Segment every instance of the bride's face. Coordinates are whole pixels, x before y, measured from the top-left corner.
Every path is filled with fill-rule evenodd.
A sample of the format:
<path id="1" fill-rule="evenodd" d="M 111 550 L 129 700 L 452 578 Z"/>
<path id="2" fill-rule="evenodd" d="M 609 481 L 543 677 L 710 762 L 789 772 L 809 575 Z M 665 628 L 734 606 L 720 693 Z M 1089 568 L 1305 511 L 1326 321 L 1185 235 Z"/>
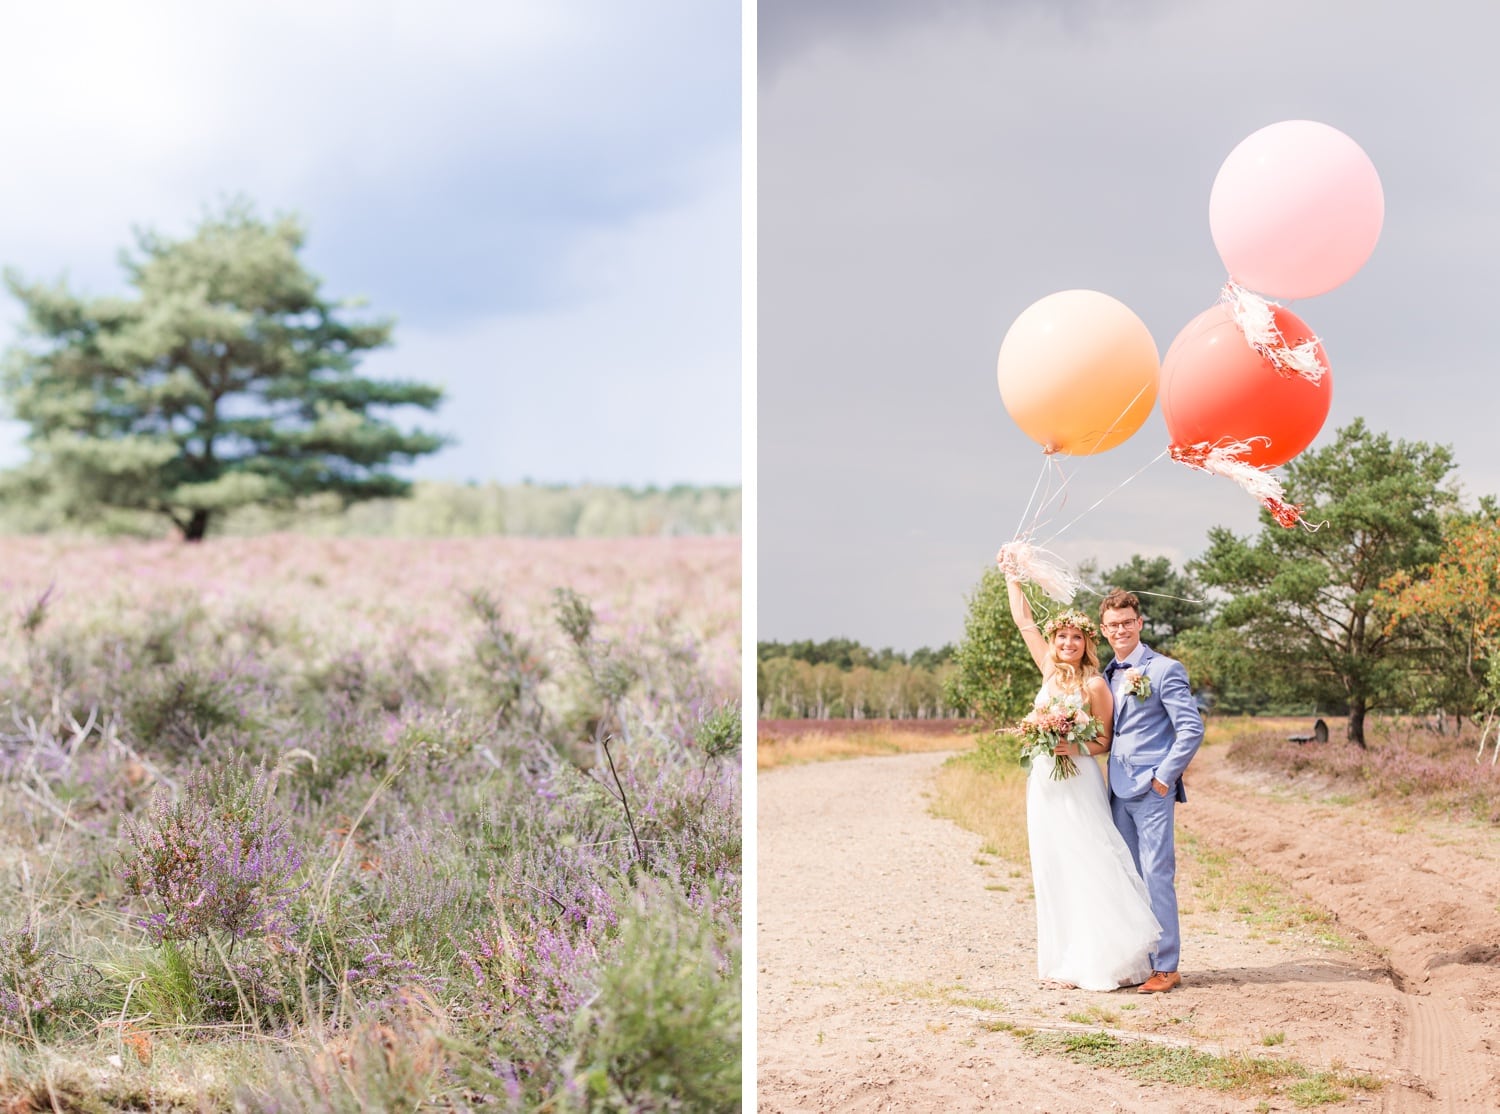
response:
<path id="1" fill-rule="evenodd" d="M 1063 627 L 1054 634 L 1053 646 L 1059 660 L 1071 664 L 1078 664 L 1083 660 L 1085 649 L 1085 636 L 1075 627 Z"/>

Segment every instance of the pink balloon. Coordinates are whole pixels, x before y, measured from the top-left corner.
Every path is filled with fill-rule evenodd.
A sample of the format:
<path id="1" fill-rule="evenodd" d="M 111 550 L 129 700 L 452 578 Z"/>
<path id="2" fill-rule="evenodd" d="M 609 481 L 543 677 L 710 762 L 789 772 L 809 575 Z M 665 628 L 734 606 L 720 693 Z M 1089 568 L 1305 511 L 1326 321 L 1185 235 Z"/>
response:
<path id="1" fill-rule="evenodd" d="M 1353 140 L 1333 127 L 1312 121 L 1296 120 L 1267 125 L 1244 140 L 1225 158 L 1212 186 L 1209 210 L 1212 238 L 1233 282 L 1265 296 L 1292 299 L 1319 295 L 1340 285 L 1355 274 L 1374 251 L 1385 215 L 1382 186 L 1372 161 Z"/>

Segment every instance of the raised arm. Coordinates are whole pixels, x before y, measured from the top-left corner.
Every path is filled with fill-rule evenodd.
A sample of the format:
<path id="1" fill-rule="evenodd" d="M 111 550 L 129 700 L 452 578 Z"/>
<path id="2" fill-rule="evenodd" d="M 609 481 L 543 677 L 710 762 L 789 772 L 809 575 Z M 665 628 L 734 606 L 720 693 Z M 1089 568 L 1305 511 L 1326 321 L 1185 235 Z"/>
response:
<path id="1" fill-rule="evenodd" d="M 1047 643 L 1034 619 L 1030 605 L 1021 587 L 1020 581 L 1014 576 L 1006 574 L 1009 604 L 1011 615 L 1036 665 L 1045 677 L 1047 673 Z"/>

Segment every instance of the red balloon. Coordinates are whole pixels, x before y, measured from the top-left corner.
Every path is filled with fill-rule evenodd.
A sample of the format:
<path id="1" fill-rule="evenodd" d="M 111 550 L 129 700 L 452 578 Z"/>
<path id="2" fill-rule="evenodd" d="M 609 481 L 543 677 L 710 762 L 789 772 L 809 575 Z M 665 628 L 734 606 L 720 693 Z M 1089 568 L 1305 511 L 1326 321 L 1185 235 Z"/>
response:
<path id="1" fill-rule="evenodd" d="M 1158 400 L 1173 444 L 1187 446 L 1202 443 L 1248 442 L 1252 448 L 1245 461 L 1260 468 L 1285 464 L 1309 445 L 1322 428 L 1331 407 L 1331 372 L 1321 342 L 1315 349 L 1324 372 L 1317 384 L 1291 371 L 1281 370 L 1247 342 L 1229 307 L 1221 303 L 1198 315 L 1177 335 L 1162 362 Z M 1273 307 L 1274 321 L 1289 349 L 1315 337 L 1306 324 L 1284 307 Z"/>

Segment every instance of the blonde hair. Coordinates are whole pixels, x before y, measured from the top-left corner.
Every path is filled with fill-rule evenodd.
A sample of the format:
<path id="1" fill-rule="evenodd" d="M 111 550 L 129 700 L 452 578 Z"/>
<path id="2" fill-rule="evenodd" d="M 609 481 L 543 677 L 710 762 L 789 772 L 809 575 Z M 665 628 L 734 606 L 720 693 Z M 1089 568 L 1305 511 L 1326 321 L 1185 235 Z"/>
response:
<path id="1" fill-rule="evenodd" d="M 1047 659 L 1052 668 L 1048 676 L 1048 684 L 1056 692 L 1080 692 L 1091 677 L 1100 673 L 1095 639 L 1090 629 L 1074 627 L 1083 633 L 1084 651 L 1079 665 L 1062 661 L 1058 656 L 1055 641 L 1049 642 Z"/>

